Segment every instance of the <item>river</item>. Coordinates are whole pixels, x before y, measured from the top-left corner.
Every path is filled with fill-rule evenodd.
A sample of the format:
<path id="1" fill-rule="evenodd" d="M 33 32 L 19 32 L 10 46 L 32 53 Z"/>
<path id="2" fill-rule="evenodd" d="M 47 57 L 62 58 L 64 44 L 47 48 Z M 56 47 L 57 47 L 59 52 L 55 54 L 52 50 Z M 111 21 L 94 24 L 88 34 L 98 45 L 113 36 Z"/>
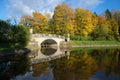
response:
<path id="1" fill-rule="evenodd" d="M 61 49 L 57 48 L 57 49 L 48 48 L 46 49 L 47 48 L 43 49 L 35 50 L 30 53 L 22 55 L 15 55 L 3 57 L 0 57 L 0 80 L 120 80 L 120 49 L 114 48 L 99 48 L 95 49 L 87 48 L 77 48 L 69 50 L 67 49 Z"/>

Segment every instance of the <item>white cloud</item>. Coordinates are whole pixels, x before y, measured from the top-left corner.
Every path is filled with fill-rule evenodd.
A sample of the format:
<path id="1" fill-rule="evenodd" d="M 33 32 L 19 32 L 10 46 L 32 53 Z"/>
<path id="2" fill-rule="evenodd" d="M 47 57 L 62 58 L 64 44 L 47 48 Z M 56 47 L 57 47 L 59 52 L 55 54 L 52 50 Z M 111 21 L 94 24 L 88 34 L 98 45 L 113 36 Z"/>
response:
<path id="1" fill-rule="evenodd" d="M 10 15 L 8 15 L 12 18 L 16 18 L 20 17 L 24 15 L 32 15 L 32 12 L 36 11 L 41 12 L 44 14 L 45 13 L 50 13 L 52 16 L 54 11 L 55 6 L 56 6 L 64 1 L 62 0 L 8 0 L 8 2 L 7 7 L 10 12 Z"/>
<path id="2" fill-rule="evenodd" d="M 88 4 L 88 6 L 92 6 L 90 5 L 95 6 L 99 4 L 102 3 L 102 0 L 86 0 L 86 4 Z"/>
<path id="3" fill-rule="evenodd" d="M 21 16 L 26 15 L 32 15 L 32 12 L 36 11 L 41 12 L 44 14 L 45 13 L 51 13 L 49 14 L 53 15 L 55 6 L 56 6 L 61 3 L 64 2 L 65 2 L 69 5 L 73 7 L 74 9 L 78 7 L 83 8 L 88 8 L 88 9 L 92 7 L 94 8 L 96 6 L 102 2 L 102 0 L 8 0 L 8 2 L 7 7 L 10 12 L 10 15 L 9 15 L 12 19 L 14 18 L 18 18 L 18 20 Z"/>
<path id="4" fill-rule="evenodd" d="M 75 9 L 76 8 L 85 8 L 90 9 L 95 8 L 95 7 L 103 2 L 103 0 L 69 0 L 71 1 L 65 0 L 69 2 L 67 3 Z"/>

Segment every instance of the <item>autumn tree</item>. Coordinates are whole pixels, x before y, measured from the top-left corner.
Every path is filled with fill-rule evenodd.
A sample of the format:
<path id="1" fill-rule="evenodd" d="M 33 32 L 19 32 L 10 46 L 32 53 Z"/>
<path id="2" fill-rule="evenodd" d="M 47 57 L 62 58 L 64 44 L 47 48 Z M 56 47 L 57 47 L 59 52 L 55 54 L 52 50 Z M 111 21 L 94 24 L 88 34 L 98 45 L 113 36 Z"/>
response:
<path id="1" fill-rule="evenodd" d="M 77 8 L 75 11 L 75 16 L 77 27 L 76 35 L 77 34 L 83 36 L 88 36 L 92 31 L 94 27 L 94 25 L 92 23 L 92 13 L 88 10 Z"/>
<path id="2" fill-rule="evenodd" d="M 48 15 L 45 16 L 38 12 L 33 12 L 33 17 L 29 16 L 23 16 L 21 19 L 20 24 L 24 24 L 25 26 L 29 26 L 33 28 L 35 34 L 36 33 L 47 33 L 48 27 L 48 22 L 49 18 L 48 20 Z"/>
<path id="3" fill-rule="evenodd" d="M 54 11 L 53 20 L 54 27 L 56 35 L 57 34 L 65 34 L 69 33 L 73 34 L 74 32 L 74 10 L 65 3 L 63 1 L 63 3 L 57 6 L 56 7 Z"/>
<path id="4" fill-rule="evenodd" d="M 22 16 L 20 21 L 19 24 L 22 25 L 29 27 L 32 26 L 30 21 L 32 20 L 32 17 L 28 15 L 24 15 L 26 16 Z"/>

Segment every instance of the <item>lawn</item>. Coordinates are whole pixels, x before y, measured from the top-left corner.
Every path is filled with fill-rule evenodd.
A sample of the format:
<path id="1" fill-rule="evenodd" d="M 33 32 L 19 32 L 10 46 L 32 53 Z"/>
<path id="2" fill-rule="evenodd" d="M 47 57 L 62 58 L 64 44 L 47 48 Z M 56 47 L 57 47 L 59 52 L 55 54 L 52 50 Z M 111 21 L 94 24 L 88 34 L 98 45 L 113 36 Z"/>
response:
<path id="1" fill-rule="evenodd" d="M 120 45 L 120 41 L 72 41 L 72 45 Z"/>

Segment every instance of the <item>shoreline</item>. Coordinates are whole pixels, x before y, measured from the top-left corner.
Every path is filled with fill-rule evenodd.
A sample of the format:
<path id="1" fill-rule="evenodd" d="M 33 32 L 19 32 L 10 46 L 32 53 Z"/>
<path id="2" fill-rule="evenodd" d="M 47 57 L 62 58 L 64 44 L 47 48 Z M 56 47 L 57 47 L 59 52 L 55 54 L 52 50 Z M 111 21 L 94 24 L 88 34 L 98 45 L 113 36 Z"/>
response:
<path id="1" fill-rule="evenodd" d="M 116 48 L 120 48 L 120 42 L 118 41 L 71 41 L 67 43 L 65 43 L 59 47 L 66 48 L 111 48 L 115 47 Z M 4 45 L 6 46 L 0 46 L 1 49 L 2 47 L 2 50 L 0 50 L 0 56 L 4 56 L 15 55 L 19 55 L 26 54 L 32 51 L 33 49 L 34 48 L 35 49 L 38 47 L 33 47 L 33 48 L 30 46 L 28 46 L 25 48 L 24 46 L 18 47 L 20 46 L 16 47 L 15 47 L 11 49 L 12 48 L 7 46 L 9 45 Z"/>
<path id="2" fill-rule="evenodd" d="M 92 48 L 97 47 L 95 48 L 100 47 L 120 47 L 120 45 L 115 45 L 117 44 L 113 45 L 114 44 L 110 45 L 106 44 L 107 45 L 103 44 L 105 45 L 101 44 L 102 45 L 98 44 L 100 45 L 71 45 L 71 47 L 76 48 L 74 47 L 79 48 L 90 48 L 94 47 Z"/>
<path id="3" fill-rule="evenodd" d="M 79 47 L 83 48 L 86 47 L 88 48 L 91 47 L 89 48 L 94 47 L 120 47 L 120 42 L 118 41 L 72 41 L 70 43 L 72 48 L 73 47 Z"/>
<path id="4" fill-rule="evenodd" d="M 26 48 L 22 49 L 16 50 L 6 50 L 0 51 L 0 57 L 2 57 L 14 55 L 21 55 L 26 54 L 30 52 L 31 52 L 31 50 Z"/>

